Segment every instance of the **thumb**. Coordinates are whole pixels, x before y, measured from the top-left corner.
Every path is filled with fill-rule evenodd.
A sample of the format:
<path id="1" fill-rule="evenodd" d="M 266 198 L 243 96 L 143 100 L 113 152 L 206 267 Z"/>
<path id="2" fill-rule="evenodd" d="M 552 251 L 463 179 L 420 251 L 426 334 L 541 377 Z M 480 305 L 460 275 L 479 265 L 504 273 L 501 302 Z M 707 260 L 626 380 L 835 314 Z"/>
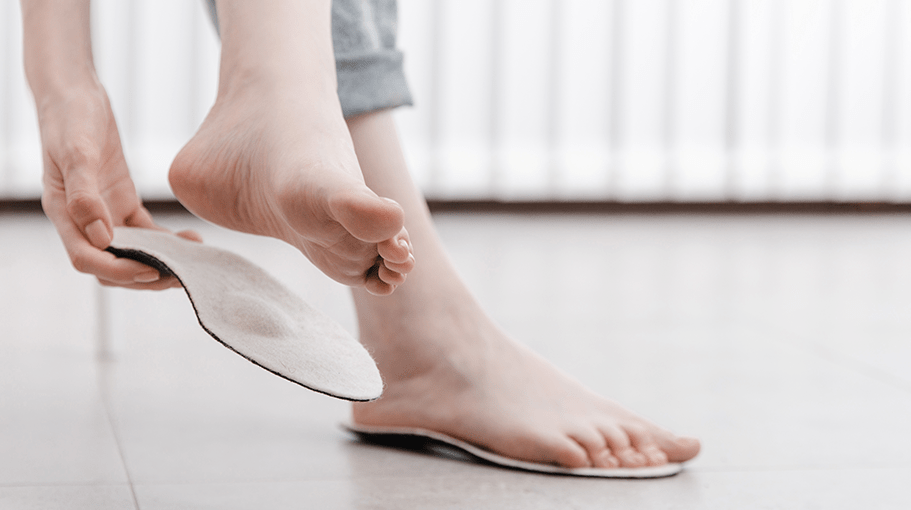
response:
<path id="1" fill-rule="evenodd" d="M 109 211 L 98 190 L 97 183 L 91 178 L 85 177 L 85 172 L 70 172 L 64 183 L 64 187 L 66 195 L 66 210 L 71 219 L 92 245 L 99 249 L 104 249 L 109 246 L 113 236 L 113 227 Z"/>

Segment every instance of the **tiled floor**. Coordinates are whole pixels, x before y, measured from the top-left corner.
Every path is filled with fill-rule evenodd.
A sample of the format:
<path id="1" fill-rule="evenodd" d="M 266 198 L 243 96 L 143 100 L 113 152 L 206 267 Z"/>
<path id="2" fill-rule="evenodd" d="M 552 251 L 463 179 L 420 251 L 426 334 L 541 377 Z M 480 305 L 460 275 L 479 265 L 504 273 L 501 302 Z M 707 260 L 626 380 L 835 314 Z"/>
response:
<path id="1" fill-rule="evenodd" d="M 601 393 L 613 397 L 670 428 L 702 437 L 704 452 L 677 477 L 651 481 L 590 480 L 530 474 L 357 443 L 336 425 L 347 417 L 347 404 L 304 390 L 251 365 L 209 338 L 198 326 L 184 293 L 105 290 L 109 319 L 99 319 L 99 289 L 91 279 L 72 270 L 49 223 L 42 216 L 6 214 L 0 222 L 0 509 L 367 509 L 452 508 L 909 509 L 911 499 L 911 216 L 622 216 L 438 215 L 442 236 L 479 299 L 507 330 Z M 304 298 L 354 331 L 352 306 L 345 290 L 324 278 L 291 249 L 275 241 L 226 232 L 184 216 L 164 216 L 161 223 L 176 228 L 195 226 L 210 243 L 243 253 L 297 290 Z M 97 359 L 98 331 L 110 337 L 109 356 Z"/>

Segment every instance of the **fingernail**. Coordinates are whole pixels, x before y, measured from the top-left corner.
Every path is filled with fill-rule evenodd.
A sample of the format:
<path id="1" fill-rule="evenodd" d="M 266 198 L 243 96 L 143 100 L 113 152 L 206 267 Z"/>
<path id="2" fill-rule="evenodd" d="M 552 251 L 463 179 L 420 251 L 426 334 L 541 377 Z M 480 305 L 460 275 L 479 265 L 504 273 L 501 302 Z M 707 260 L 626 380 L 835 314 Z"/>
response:
<path id="1" fill-rule="evenodd" d="M 85 232 L 92 245 L 100 249 L 107 248 L 110 244 L 111 240 L 103 221 L 100 219 L 91 223 L 85 228 Z"/>
<path id="2" fill-rule="evenodd" d="M 403 239 L 400 239 L 398 243 L 400 246 L 407 250 L 410 250 L 410 246 L 407 240 Z"/>
<path id="3" fill-rule="evenodd" d="M 134 277 L 134 282 L 139 283 L 151 283 L 160 280 L 160 275 L 158 271 L 150 271 L 148 272 L 144 272 Z"/>

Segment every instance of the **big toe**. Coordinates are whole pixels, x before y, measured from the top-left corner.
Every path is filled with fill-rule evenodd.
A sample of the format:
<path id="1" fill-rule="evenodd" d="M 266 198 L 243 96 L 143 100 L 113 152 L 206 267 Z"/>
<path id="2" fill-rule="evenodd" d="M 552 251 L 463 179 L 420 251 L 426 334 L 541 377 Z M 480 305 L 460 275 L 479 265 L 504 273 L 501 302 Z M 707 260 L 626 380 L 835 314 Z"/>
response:
<path id="1" fill-rule="evenodd" d="M 362 241 L 370 243 L 378 243 L 392 238 L 401 231 L 404 225 L 404 212 L 400 205 L 392 200 L 380 197 L 365 187 L 363 190 L 345 190 L 334 195 L 329 201 L 329 209 L 334 218 L 353 236 Z"/>
<path id="2" fill-rule="evenodd" d="M 690 437 L 680 437 L 672 436 L 659 440 L 660 447 L 667 455 L 669 462 L 682 462 L 687 461 L 695 457 L 701 449 L 701 445 L 698 439 Z"/>

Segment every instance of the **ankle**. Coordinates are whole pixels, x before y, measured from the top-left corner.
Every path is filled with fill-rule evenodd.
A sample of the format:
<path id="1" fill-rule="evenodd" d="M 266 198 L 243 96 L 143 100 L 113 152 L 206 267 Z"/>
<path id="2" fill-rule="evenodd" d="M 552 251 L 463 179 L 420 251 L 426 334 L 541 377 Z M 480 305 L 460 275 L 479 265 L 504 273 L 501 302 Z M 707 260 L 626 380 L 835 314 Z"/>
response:
<path id="1" fill-rule="evenodd" d="M 338 93 L 330 26 L 329 2 L 303 2 L 299 0 L 278 0 L 265 9 L 254 2 L 218 1 L 218 8 L 222 48 L 219 83 L 219 96 L 227 96 L 250 89 L 254 94 L 269 93 L 285 90 L 292 91 L 299 96 L 323 100 Z"/>

